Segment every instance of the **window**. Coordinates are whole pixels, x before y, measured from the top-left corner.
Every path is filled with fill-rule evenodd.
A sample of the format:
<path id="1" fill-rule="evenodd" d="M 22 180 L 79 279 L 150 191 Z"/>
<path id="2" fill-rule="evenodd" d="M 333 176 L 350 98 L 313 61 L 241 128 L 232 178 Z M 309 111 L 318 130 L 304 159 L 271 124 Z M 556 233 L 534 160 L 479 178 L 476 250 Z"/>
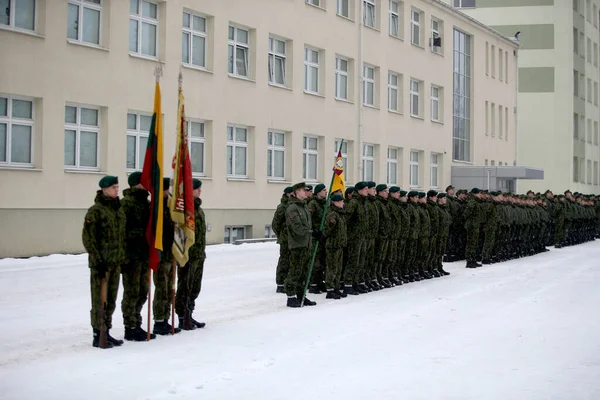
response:
<path id="1" fill-rule="evenodd" d="M 205 126 L 204 122 L 188 120 L 187 123 L 188 124 L 187 129 L 189 141 L 190 153 L 190 158 L 192 166 L 192 174 L 205 175 L 205 157 L 206 147 Z"/>
<path id="2" fill-rule="evenodd" d="M 509 73 L 508 66 L 508 59 L 509 55 L 507 50 L 505 53 L 504 61 L 505 63 L 504 75 L 504 79 L 505 83 L 508 83 L 508 77 Z"/>
<path id="3" fill-rule="evenodd" d="M 594 3 L 593 8 L 593 26 L 597 28 L 598 26 L 598 12 L 597 7 Z"/>
<path id="4" fill-rule="evenodd" d="M 397 112 L 400 111 L 399 106 L 399 75 L 393 72 L 388 72 L 388 110 Z"/>
<path id="5" fill-rule="evenodd" d="M 100 28 L 101 24 L 102 0 L 69 0 L 68 7 L 68 18 L 67 35 L 68 39 L 85 43 L 100 45 Z M 21 3 L 17 0 L 17 3 Z"/>
<path id="6" fill-rule="evenodd" d="M 598 82 L 594 82 L 594 105 L 598 106 Z"/>
<path id="7" fill-rule="evenodd" d="M 440 101 L 441 95 L 441 88 L 432 84 L 431 91 L 431 119 L 434 121 L 441 122 L 441 105 Z"/>
<path id="8" fill-rule="evenodd" d="M 453 37 L 454 41 L 453 60 L 454 69 L 453 82 L 453 160 L 460 161 L 471 161 L 471 142 L 470 138 L 471 122 L 471 99 L 470 95 L 471 91 L 471 36 L 454 28 Z"/>
<path id="9" fill-rule="evenodd" d="M 496 132 L 495 130 L 496 126 L 496 107 L 495 103 L 491 103 L 491 136 L 494 137 Z"/>
<path id="10" fill-rule="evenodd" d="M 579 78 L 580 78 L 579 85 L 579 94 L 581 98 L 585 100 L 585 77 L 583 73 L 580 73 Z"/>
<path id="11" fill-rule="evenodd" d="M 585 117 L 582 115 L 580 115 L 579 126 L 580 131 L 579 134 L 579 138 L 581 141 L 585 141 Z"/>
<path id="12" fill-rule="evenodd" d="M 64 157 L 64 164 L 66 168 L 85 169 L 93 169 L 97 170 L 99 168 L 98 159 L 99 109 L 84 106 L 72 105 L 65 106 Z"/>
<path id="13" fill-rule="evenodd" d="M 285 86 L 286 82 L 286 42 L 282 40 L 273 37 L 269 37 L 269 59 L 268 63 L 269 83 L 282 86 Z"/>
<path id="14" fill-rule="evenodd" d="M 184 65 L 202 68 L 206 68 L 207 30 L 207 21 L 205 17 L 187 12 L 183 12 L 182 50 L 182 62 Z"/>
<path id="15" fill-rule="evenodd" d="M 387 185 L 398 185 L 398 148 L 388 148 L 387 163 Z"/>
<path id="16" fill-rule="evenodd" d="M 365 25 L 372 28 L 376 28 L 376 22 L 377 24 L 376 15 L 376 9 L 375 0 L 363 0 L 363 4 L 364 22 Z"/>
<path id="17" fill-rule="evenodd" d="M 503 134 L 503 106 L 499 105 L 498 120 L 499 118 L 499 128 L 498 133 L 499 131 L 499 137 L 502 138 Z"/>
<path id="18" fill-rule="evenodd" d="M 346 18 L 350 18 L 350 6 L 349 1 L 351 0 L 337 0 L 337 14 Z"/>
<path id="19" fill-rule="evenodd" d="M 593 183 L 594 185 L 598 185 L 599 184 L 598 177 L 598 162 L 596 161 L 594 161 L 593 166 Z"/>
<path id="20" fill-rule="evenodd" d="M 585 37 L 584 32 L 580 32 L 579 35 L 580 35 L 579 40 L 579 49 L 581 53 L 579 54 L 583 57 L 581 58 L 585 58 Z"/>
<path id="21" fill-rule="evenodd" d="M 267 238 L 276 238 L 276 236 L 272 229 L 271 225 L 265 225 L 265 232 L 264 237 Z"/>
<path id="22" fill-rule="evenodd" d="M 365 65 L 363 68 L 363 105 L 375 106 L 375 68 L 371 66 Z"/>
<path id="23" fill-rule="evenodd" d="M 410 84 L 410 114 L 413 116 L 420 116 L 420 82 L 416 80 L 411 79 Z"/>
<path id="24" fill-rule="evenodd" d="M 430 160 L 430 187 L 432 188 L 436 188 L 438 187 L 439 169 L 439 159 L 440 155 L 436 153 L 431 153 Z"/>
<path id="25" fill-rule="evenodd" d="M 492 78 L 495 78 L 496 76 L 496 47 L 497 46 L 493 45 L 491 47 L 491 74 Z"/>
<path id="26" fill-rule="evenodd" d="M 590 0 L 586 0 L 586 20 L 591 23 L 591 2 Z"/>
<path id="27" fill-rule="evenodd" d="M 1 10 L 3 11 L 0 15 L 0 26 L 3 25 L 12 28 L 34 31 L 35 29 L 36 11 L 36 0 L 2 0 L 0 3 Z"/>
<path id="28" fill-rule="evenodd" d="M 341 149 L 344 174 L 347 181 L 350 173 L 348 169 L 348 141 L 345 140 L 343 143 Z M 334 143 L 334 151 L 335 149 L 334 158 L 334 163 L 337 158 L 337 153 L 340 148 L 340 140 L 336 139 Z"/>
<path id="29" fill-rule="evenodd" d="M 438 20 L 434 18 L 432 18 L 431 27 L 432 25 L 432 37 L 434 40 L 438 38 L 442 38 L 440 33 L 442 29 L 441 25 L 442 25 L 441 21 Z M 441 51 L 441 46 L 436 46 L 432 41 L 432 48 L 431 46 L 432 51 L 439 54 Z"/>
<path id="30" fill-rule="evenodd" d="M 249 30 L 244 29 L 229 25 L 228 42 L 228 73 L 232 75 L 248 78 L 249 54 Z"/>
<path id="31" fill-rule="evenodd" d="M 598 145 L 598 144 L 599 126 L 598 121 L 594 121 L 593 126 L 594 124 L 594 136 L 593 141 L 594 145 Z"/>
<path id="32" fill-rule="evenodd" d="M 576 113 L 574 113 L 573 124 L 573 136 L 576 140 L 579 136 L 579 115 Z"/>
<path id="33" fill-rule="evenodd" d="M 495 166 L 495 160 L 491 160 L 490 162 L 490 166 Z"/>
<path id="34" fill-rule="evenodd" d="M 584 158 L 580 158 L 579 161 L 580 161 L 579 172 L 580 176 L 578 177 L 580 178 L 579 181 L 581 183 L 585 183 L 585 160 Z"/>
<path id="35" fill-rule="evenodd" d="M 485 67 L 486 75 L 490 74 L 489 73 L 489 44 L 490 43 L 486 42 L 486 60 Z"/>
<path id="36" fill-rule="evenodd" d="M 573 37 L 574 53 L 579 54 L 579 36 L 578 31 L 575 27 L 573 30 Z"/>
<path id="37" fill-rule="evenodd" d="M 454 7 L 461 8 L 474 8 L 475 6 L 475 0 L 453 0 L 453 3 Z"/>
<path id="38" fill-rule="evenodd" d="M 508 107 L 505 107 L 505 123 L 504 127 L 505 131 L 505 140 L 508 140 L 508 119 L 509 121 L 508 112 Z"/>
<path id="39" fill-rule="evenodd" d="M 592 124 L 591 119 L 588 118 L 587 121 L 587 128 L 586 132 L 587 142 L 591 144 L 592 142 Z"/>
<path id="40" fill-rule="evenodd" d="M 592 95 L 592 82 L 591 78 L 587 78 L 587 101 L 591 104 L 593 100 Z"/>
<path id="41" fill-rule="evenodd" d="M 320 4 L 320 0 L 306 0 L 306 3 L 319 7 L 323 6 Z"/>
<path id="42" fill-rule="evenodd" d="M 389 0 L 389 35 L 396 37 L 401 37 L 400 30 L 400 4 L 398 0 Z"/>
<path id="43" fill-rule="evenodd" d="M 279 179 L 283 180 L 285 177 L 285 133 L 277 131 L 269 131 L 268 133 L 267 176 L 272 179 Z"/>
<path id="44" fill-rule="evenodd" d="M 145 153 L 147 146 L 148 138 L 152 120 L 152 115 L 139 113 L 127 112 L 127 149 L 126 168 L 130 171 L 141 171 L 143 167 Z"/>
<path id="45" fill-rule="evenodd" d="M 363 144 L 363 155 L 362 159 L 363 167 L 363 181 L 375 181 L 374 174 L 374 168 L 375 158 L 374 149 L 374 145 L 368 144 Z"/>
<path id="46" fill-rule="evenodd" d="M 225 227 L 224 230 L 224 243 L 233 243 L 237 240 L 241 240 L 245 239 L 246 235 L 245 234 L 245 227 L 237 226 L 238 227 L 235 226 L 231 227 Z"/>
<path id="47" fill-rule="evenodd" d="M 227 126 L 227 175 L 230 177 L 248 178 L 247 170 L 248 166 L 248 162 L 247 158 L 248 152 L 248 131 L 246 127 L 234 126 Z"/>
<path id="48" fill-rule="evenodd" d="M 502 49 L 498 49 L 499 63 L 499 80 L 502 81 L 503 81 L 504 77 L 502 76 L 504 75 L 503 70 L 504 63 L 503 60 L 503 51 Z"/>
<path id="49" fill-rule="evenodd" d="M 306 92 L 318 94 L 319 92 L 319 51 L 311 48 L 305 47 L 304 74 L 304 89 Z"/>
<path id="50" fill-rule="evenodd" d="M 34 105 L 33 100 L 23 98 L 19 98 L 4 96 L 0 96 L 0 165 L 32 166 L 34 115 Z"/>
<path id="51" fill-rule="evenodd" d="M 591 63 L 592 57 L 592 43 L 590 38 L 587 38 L 587 59 L 588 63 Z"/>
<path id="52" fill-rule="evenodd" d="M 158 5 L 146 0 L 130 0 L 129 40 L 129 52 L 132 53 L 152 57 L 157 57 Z"/>
<path id="53" fill-rule="evenodd" d="M 579 9 L 579 1 L 581 0 L 573 0 L 573 10 L 577 12 Z"/>
<path id="54" fill-rule="evenodd" d="M 342 57 L 336 55 L 335 74 L 335 97 L 339 99 L 348 100 L 348 83 L 349 61 Z"/>
<path id="55" fill-rule="evenodd" d="M 574 96 L 579 96 L 579 74 L 575 69 L 573 73 L 574 85 Z"/>
<path id="56" fill-rule="evenodd" d="M 485 101 L 485 134 L 488 135 L 489 135 L 489 102 L 487 101 Z"/>
<path id="57" fill-rule="evenodd" d="M 419 151 L 410 151 L 410 164 L 409 179 L 409 183 L 410 187 L 419 187 Z"/>
<path id="58" fill-rule="evenodd" d="M 598 66 L 598 45 L 597 43 L 593 43 L 594 61 L 594 65 L 597 66 Z"/>
<path id="59" fill-rule="evenodd" d="M 421 28 L 420 24 L 421 16 L 421 12 L 415 9 L 411 9 L 411 41 L 413 45 L 421 46 Z"/>
<path id="60" fill-rule="evenodd" d="M 318 138 L 313 136 L 303 136 L 303 179 L 311 181 L 316 181 L 318 178 Z"/>

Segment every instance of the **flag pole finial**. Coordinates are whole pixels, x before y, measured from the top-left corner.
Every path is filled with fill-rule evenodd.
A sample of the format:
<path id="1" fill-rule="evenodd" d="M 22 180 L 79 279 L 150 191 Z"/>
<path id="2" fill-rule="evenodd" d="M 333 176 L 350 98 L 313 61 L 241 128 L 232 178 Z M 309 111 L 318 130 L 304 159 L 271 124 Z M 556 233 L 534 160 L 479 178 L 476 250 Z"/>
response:
<path id="1" fill-rule="evenodd" d="M 159 82 L 160 78 L 163 74 L 163 68 L 161 63 L 157 63 L 157 65 L 155 68 L 154 74 L 156 78 L 156 82 Z"/>

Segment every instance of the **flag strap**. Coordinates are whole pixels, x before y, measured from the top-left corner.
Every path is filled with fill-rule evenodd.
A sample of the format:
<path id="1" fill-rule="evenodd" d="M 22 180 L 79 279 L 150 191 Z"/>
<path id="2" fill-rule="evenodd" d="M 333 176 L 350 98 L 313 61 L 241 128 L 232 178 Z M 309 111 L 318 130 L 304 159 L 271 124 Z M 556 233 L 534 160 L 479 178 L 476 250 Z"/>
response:
<path id="1" fill-rule="evenodd" d="M 301 307 L 303 306 L 310 280 L 319 245 L 319 241 L 316 241 L 316 244 L 313 253 L 309 268 L 307 279 L 305 284 L 301 301 Z M 334 170 L 331 180 L 325 204 L 323 213 L 320 224 L 319 231 L 323 230 L 324 223 L 327 211 L 330 203 L 331 191 L 333 184 L 336 172 Z M 344 141 L 345 140 L 341 139 L 339 149 L 337 154 L 336 152 L 336 157 L 341 151 Z"/>

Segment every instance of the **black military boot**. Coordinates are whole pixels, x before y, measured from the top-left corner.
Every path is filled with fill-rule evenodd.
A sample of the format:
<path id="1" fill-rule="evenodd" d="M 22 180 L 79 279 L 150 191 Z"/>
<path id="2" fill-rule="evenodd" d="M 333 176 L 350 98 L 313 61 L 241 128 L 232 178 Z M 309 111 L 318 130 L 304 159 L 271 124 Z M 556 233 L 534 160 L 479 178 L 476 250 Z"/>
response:
<path id="1" fill-rule="evenodd" d="M 179 329 L 189 331 L 194 330 L 196 329 L 196 325 L 190 320 L 188 325 L 186 327 L 185 319 L 181 317 L 178 318 L 179 323 L 178 327 Z"/>
<path id="2" fill-rule="evenodd" d="M 341 291 L 338 289 L 334 289 L 334 293 L 335 291 L 340 297 L 341 298 L 346 298 L 347 296 L 347 294 L 345 292 Z"/>
<path id="3" fill-rule="evenodd" d="M 475 261 L 468 261 L 466 267 L 469 268 L 474 268 L 481 267 L 481 264 L 479 264 Z"/>
<path id="4" fill-rule="evenodd" d="M 403 279 L 405 283 L 409 283 L 414 282 L 414 277 L 411 273 L 411 275 L 405 275 Z"/>
<path id="5" fill-rule="evenodd" d="M 306 297 L 304 297 L 304 300 L 303 305 L 306 306 L 316 306 L 317 304 L 316 302 L 312 301 Z M 301 298 L 299 298 L 299 301 L 301 301 Z"/>
<path id="6" fill-rule="evenodd" d="M 192 314 L 190 317 L 190 318 L 192 322 L 196 327 L 197 328 L 203 328 L 207 325 L 206 324 L 205 322 L 200 322 L 194 319 Z"/>
<path id="7" fill-rule="evenodd" d="M 382 289 L 382 287 L 378 282 L 377 280 L 373 280 L 370 282 L 365 283 L 373 289 L 371 290 L 378 291 Z"/>
<path id="8" fill-rule="evenodd" d="M 445 276 L 450 275 L 450 273 L 444 270 L 442 266 L 441 266 L 437 269 L 439 270 L 441 274 Z"/>
<path id="9" fill-rule="evenodd" d="M 424 271 L 420 274 L 426 279 L 432 279 L 433 277 L 428 271 Z"/>
<path id="10" fill-rule="evenodd" d="M 482 264 L 486 265 L 491 264 L 491 260 L 489 259 L 483 259 L 482 262 Z"/>
<path id="11" fill-rule="evenodd" d="M 414 281 L 418 282 L 421 281 L 422 278 L 421 277 L 419 274 L 420 273 L 414 273 L 412 277 L 413 277 Z M 412 279 L 411 282 L 413 281 Z"/>
<path id="12" fill-rule="evenodd" d="M 169 324 L 167 320 L 163 320 L 165 321 L 155 321 L 155 323 L 153 329 L 153 333 L 159 335 L 167 335 L 171 334 L 172 330 L 172 326 Z M 175 327 L 174 329 L 174 333 L 176 334 L 181 332 L 180 328 Z"/>
<path id="13" fill-rule="evenodd" d="M 125 330 L 124 339 L 128 341 L 136 341 L 138 342 L 147 341 L 147 335 L 145 331 L 139 332 L 138 333 L 137 328 L 125 328 Z"/>
<path id="14" fill-rule="evenodd" d="M 284 285 L 277 285 L 276 292 L 277 293 L 285 293 Z"/>
<path id="15" fill-rule="evenodd" d="M 323 293 L 326 293 L 327 291 L 327 287 L 325 282 L 319 282 L 321 283 L 317 284 L 318 289 Z"/>
<path id="16" fill-rule="evenodd" d="M 368 293 L 368 292 L 372 291 L 372 289 L 367 287 L 365 283 L 364 282 L 359 284 L 358 284 L 356 288 L 359 292 L 359 293 L 364 294 Z"/>
<path id="17" fill-rule="evenodd" d="M 143 341 L 147 340 L 148 334 L 145 330 L 140 327 L 142 326 L 139 326 L 135 328 L 135 335 L 143 338 Z M 156 339 L 156 335 L 152 333 L 150 333 L 150 340 Z M 141 340 L 136 340 L 139 341 Z"/>
<path id="18" fill-rule="evenodd" d="M 359 295 L 360 293 L 356 291 L 353 285 L 345 285 L 343 290 L 343 294 L 350 295 Z"/>
<path id="19" fill-rule="evenodd" d="M 308 292 L 312 294 L 321 294 L 321 292 L 316 284 L 310 284 L 310 286 Z"/>
<path id="20" fill-rule="evenodd" d="M 107 330 L 107 340 L 108 342 L 113 344 L 113 346 L 117 347 L 123 345 L 124 341 L 122 340 L 117 339 L 111 336 L 109 330 Z"/>
<path id="21" fill-rule="evenodd" d="M 301 305 L 300 300 L 298 297 L 294 296 L 288 296 L 287 299 L 287 307 L 296 308 L 300 308 Z"/>
<path id="22" fill-rule="evenodd" d="M 328 289 L 327 292 L 326 299 L 341 299 L 341 297 L 337 292 L 332 289 Z"/>
<path id="23" fill-rule="evenodd" d="M 433 268 L 432 273 L 433 277 L 438 278 L 442 276 L 442 275 L 438 270 L 434 269 Z"/>
<path id="24" fill-rule="evenodd" d="M 384 278 L 381 280 L 381 284 L 386 288 L 391 288 L 392 286 L 391 282 L 386 278 Z"/>
<path id="25" fill-rule="evenodd" d="M 100 330 L 96 329 L 93 329 L 93 347 L 95 347 L 99 348 L 99 344 Z M 106 349 L 114 347 L 114 344 L 109 341 L 107 336 L 107 344 Z M 108 332 L 107 335 L 108 337 Z"/>

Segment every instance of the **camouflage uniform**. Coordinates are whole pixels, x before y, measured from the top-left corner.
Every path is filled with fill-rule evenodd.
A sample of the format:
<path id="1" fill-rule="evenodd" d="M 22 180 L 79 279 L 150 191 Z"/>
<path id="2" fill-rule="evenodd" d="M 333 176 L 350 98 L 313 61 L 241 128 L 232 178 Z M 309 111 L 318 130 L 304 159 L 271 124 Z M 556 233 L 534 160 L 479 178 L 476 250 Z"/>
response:
<path id="1" fill-rule="evenodd" d="M 326 237 L 326 254 L 327 258 L 326 271 L 326 285 L 328 290 L 335 290 L 339 288 L 341 279 L 343 256 L 343 249 L 347 244 L 347 234 L 345 213 L 344 209 L 331 205 L 328 209 L 326 216 L 324 227 L 324 233 Z"/>
<path id="2" fill-rule="evenodd" d="M 289 270 L 290 252 L 287 241 L 287 232 L 285 214 L 288 204 L 289 198 L 285 195 L 283 195 L 273 217 L 271 226 L 277 237 L 277 241 L 280 250 L 278 263 L 276 270 L 276 284 L 279 286 L 283 286 Z"/>
<path id="3" fill-rule="evenodd" d="M 495 243 L 496 239 L 496 234 L 498 227 L 498 215 L 497 202 L 494 200 L 487 200 L 487 215 L 483 222 L 484 243 L 483 246 L 482 255 L 483 263 L 487 264 L 491 263 L 492 256 Z"/>
<path id="4" fill-rule="evenodd" d="M 402 276 L 400 265 L 401 261 L 399 259 L 399 248 L 398 250 L 402 229 L 402 214 L 400 210 L 400 200 L 390 197 L 388 201 L 388 205 L 390 217 L 390 233 L 388 253 L 386 263 L 389 268 L 388 278 L 395 280 Z"/>
<path id="5" fill-rule="evenodd" d="M 440 218 L 438 204 L 430 200 L 428 195 L 426 206 L 426 209 L 429 216 L 430 224 L 429 249 L 424 269 L 426 271 L 433 272 L 434 269 L 437 269 L 437 262 L 436 258 L 438 253 L 438 246 Z M 437 196 L 437 192 L 435 195 Z"/>
<path id="6" fill-rule="evenodd" d="M 163 249 L 160 262 L 157 271 L 153 273 L 153 280 L 155 288 L 153 303 L 153 317 L 155 321 L 167 321 L 171 314 L 172 298 L 174 287 L 173 275 L 172 271 L 173 265 L 173 257 L 172 248 L 174 241 L 174 225 L 171 216 L 170 210 L 168 206 L 168 197 L 164 197 L 163 222 Z"/>
<path id="7" fill-rule="evenodd" d="M 356 192 L 351 200 L 348 202 L 346 210 L 348 241 L 348 264 L 345 271 L 344 278 L 345 285 L 349 286 L 360 283 L 362 267 L 365 263 L 367 248 L 367 233 L 368 219 L 367 212 L 365 207 L 366 197 L 361 195 Z"/>
<path id="8" fill-rule="evenodd" d="M 427 263 L 429 259 L 431 228 L 431 220 L 428 212 L 426 203 L 419 203 L 417 209 L 419 213 L 420 227 L 420 232 L 418 244 L 418 249 L 416 254 L 417 258 L 416 262 L 419 273 L 423 276 L 428 276 L 428 268 Z"/>
<path id="9" fill-rule="evenodd" d="M 326 289 L 322 286 L 325 280 L 325 268 L 327 264 L 326 251 L 325 246 L 319 245 L 317 251 L 311 275 L 311 288 Z M 315 196 L 308 202 L 307 206 L 309 211 L 314 229 L 319 229 L 321 224 L 322 219 L 326 202 L 326 199 L 320 199 Z"/>
<path id="10" fill-rule="evenodd" d="M 412 212 L 412 207 L 406 202 L 400 201 L 399 206 L 401 217 L 401 224 L 398 229 L 400 230 L 400 235 L 398 243 L 398 275 L 402 278 L 408 277 L 410 270 L 410 266 L 408 257 L 409 253 L 408 247 L 409 237 L 413 234 L 413 230 L 418 229 L 418 223 L 415 227 L 411 224 L 414 222 L 411 218 Z"/>
<path id="11" fill-rule="evenodd" d="M 366 227 L 367 234 L 366 239 L 367 243 L 366 258 L 363 269 L 362 269 L 360 278 L 362 284 L 366 281 L 371 281 L 377 278 L 376 273 L 377 269 L 376 250 L 376 238 L 378 237 L 379 229 L 379 222 L 378 217 L 379 215 L 376 196 L 370 195 L 366 197 L 365 205 L 368 221 Z"/>
<path id="12" fill-rule="evenodd" d="M 303 297 L 305 284 L 308 276 L 308 272 L 312 254 L 312 224 L 309 212 L 305 202 L 295 197 L 290 197 L 285 214 L 288 240 L 288 246 L 290 250 L 290 269 L 285 281 L 285 292 L 290 297 L 295 295 L 299 298 Z"/>
<path id="13" fill-rule="evenodd" d="M 449 230 L 451 223 L 451 219 L 450 214 L 448 208 L 449 208 L 447 203 L 444 205 L 438 203 L 439 213 L 438 243 L 437 246 L 437 254 L 435 262 L 432 266 L 440 272 L 443 272 L 442 265 L 442 259 L 446 251 L 447 246 L 449 239 Z"/>
<path id="14" fill-rule="evenodd" d="M 410 221 L 410 230 L 406 245 L 406 260 L 405 262 L 408 274 L 404 276 L 409 279 L 418 273 L 417 249 L 421 235 L 422 224 L 425 221 L 421 221 L 418 203 L 409 202 L 411 203 L 407 203 L 407 209 Z"/>
<path id="15" fill-rule="evenodd" d="M 378 232 L 376 242 L 376 268 L 375 273 L 372 277 L 372 280 L 380 282 L 385 279 L 387 281 L 390 271 L 390 266 L 388 262 L 388 253 L 390 242 L 391 218 L 388 204 L 388 200 L 378 195 L 375 203 L 378 213 Z"/>
<path id="16" fill-rule="evenodd" d="M 475 265 L 477 260 L 477 250 L 482 213 L 480 202 L 475 196 L 471 195 L 467 203 L 464 214 L 465 226 L 467 233 L 466 251 L 465 255 L 468 265 Z"/>

